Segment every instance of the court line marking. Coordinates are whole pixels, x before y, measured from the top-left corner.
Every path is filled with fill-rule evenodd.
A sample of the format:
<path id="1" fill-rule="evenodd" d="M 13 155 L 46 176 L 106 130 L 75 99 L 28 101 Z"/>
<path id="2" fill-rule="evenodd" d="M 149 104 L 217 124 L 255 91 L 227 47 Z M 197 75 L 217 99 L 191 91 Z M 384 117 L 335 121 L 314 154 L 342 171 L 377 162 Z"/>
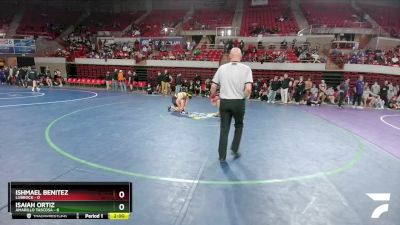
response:
<path id="1" fill-rule="evenodd" d="M 385 117 L 387 117 L 400 116 L 400 115 L 384 115 L 380 117 L 381 122 L 382 122 L 387 125 L 395 129 L 400 130 L 400 128 L 396 126 L 391 124 L 384 120 Z"/>
<path id="2" fill-rule="evenodd" d="M 4 98 L 0 98 L 0 100 L 7 99 L 14 99 L 25 98 L 36 97 L 40 97 L 45 95 L 45 93 L 38 92 L 38 94 L 36 95 L 27 96 L 15 97 Z M 37 93 L 35 92 L 0 92 L 0 95 L 5 94 L 11 96 L 13 96 L 9 94 L 13 94 L 28 93 Z"/>
<path id="3" fill-rule="evenodd" d="M 201 184 L 216 185 L 247 185 L 270 184 L 284 183 L 294 181 L 301 181 L 319 178 L 323 178 L 327 176 L 331 176 L 339 174 L 354 167 L 361 159 L 364 153 L 364 146 L 360 140 L 352 133 L 346 132 L 356 140 L 358 147 L 355 157 L 349 162 L 335 169 L 329 171 L 310 174 L 279 179 L 269 179 L 247 180 L 202 180 L 173 178 L 169 177 L 164 177 L 133 172 L 117 169 L 88 161 L 80 158 L 69 153 L 54 143 L 50 136 L 51 129 L 59 121 L 69 116 L 85 111 L 98 108 L 123 103 L 112 103 L 110 104 L 106 104 L 80 109 L 63 115 L 51 121 L 45 129 L 44 136 L 47 143 L 54 151 L 71 160 L 96 169 L 118 174 L 151 180 L 163 181 L 181 183 Z M 342 127 L 341 130 L 346 131 Z"/>
<path id="4" fill-rule="evenodd" d="M 44 102 L 32 103 L 18 104 L 4 105 L 0 105 L 0 108 L 7 108 L 23 106 L 41 105 L 52 104 L 69 102 L 73 102 L 78 101 L 85 100 L 97 97 L 98 95 L 98 93 L 90 91 L 78 90 L 69 90 L 63 89 L 63 91 L 69 91 L 82 92 L 94 94 L 92 96 L 81 98 L 65 100 L 54 101 Z"/>

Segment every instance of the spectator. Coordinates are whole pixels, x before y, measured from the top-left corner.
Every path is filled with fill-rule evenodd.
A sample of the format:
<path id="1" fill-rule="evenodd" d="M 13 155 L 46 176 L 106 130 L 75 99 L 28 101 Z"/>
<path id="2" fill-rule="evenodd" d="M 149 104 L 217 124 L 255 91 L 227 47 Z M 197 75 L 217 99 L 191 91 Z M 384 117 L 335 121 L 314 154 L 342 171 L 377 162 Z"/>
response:
<path id="1" fill-rule="evenodd" d="M 371 86 L 371 90 L 373 94 L 378 95 L 379 95 L 380 91 L 380 85 L 375 81 L 373 85 Z"/>
<path id="2" fill-rule="evenodd" d="M 182 82 L 181 77 L 181 73 L 177 74 L 176 78 L 175 89 L 175 93 L 177 93 L 181 92 Z"/>
<path id="3" fill-rule="evenodd" d="M 105 76 L 106 88 L 107 92 L 109 90 L 111 85 L 112 77 L 109 71 L 108 70 Z"/>
<path id="4" fill-rule="evenodd" d="M 125 84 L 126 79 L 123 71 L 121 70 L 119 70 L 118 75 L 118 79 L 119 85 L 121 89 L 122 92 L 126 92 L 126 82 Z"/>
<path id="5" fill-rule="evenodd" d="M 300 76 L 299 79 L 299 81 L 296 86 L 295 101 L 296 103 L 300 103 L 302 100 L 302 99 L 304 92 L 305 87 L 305 83 L 303 79 L 303 76 Z"/>
<path id="6" fill-rule="evenodd" d="M 158 94 L 161 94 L 162 92 L 162 83 L 163 77 L 160 71 L 157 72 L 156 83 L 157 83 L 156 90 Z"/>
<path id="7" fill-rule="evenodd" d="M 364 87 L 363 96 L 362 95 L 363 100 L 363 103 L 364 107 L 368 107 L 367 106 L 371 107 L 375 101 L 375 100 L 378 95 L 374 94 L 366 84 Z M 369 101 L 369 105 L 368 103 Z"/>
<path id="8" fill-rule="evenodd" d="M 395 87 L 394 85 L 394 96 L 396 96 L 400 94 L 399 91 L 400 91 L 400 87 L 398 83 Z"/>
<path id="9" fill-rule="evenodd" d="M 51 78 L 50 73 L 46 73 L 45 78 L 45 82 L 47 86 L 52 87 L 53 85 L 52 79 Z M 22 80 L 21 73 L 19 73 L 19 76 L 21 84 L 22 84 Z M 23 69 L 19 70 L 22 71 L 22 70 Z"/>
<path id="10" fill-rule="evenodd" d="M 113 80 L 112 78 L 113 84 L 113 91 L 117 91 L 118 89 L 118 69 L 114 69 Z"/>
<path id="11" fill-rule="evenodd" d="M 375 107 L 377 109 L 384 109 L 384 106 L 385 104 L 384 100 L 381 99 L 379 95 L 377 95 L 375 99 L 374 99 L 372 103 L 371 101 L 371 106 Z"/>
<path id="12" fill-rule="evenodd" d="M 204 97 L 210 97 L 211 85 L 211 79 L 206 79 L 205 84 L 205 90 Z"/>
<path id="13" fill-rule="evenodd" d="M 317 94 L 318 97 L 318 92 L 319 90 L 316 86 L 316 84 L 312 84 L 312 88 L 310 90 L 310 94 Z"/>
<path id="14" fill-rule="evenodd" d="M 393 99 L 391 98 L 395 95 L 394 92 L 394 87 L 392 82 L 391 81 L 388 85 L 388 99 Z"/>
<path id="15" fill-rule="evenodd" d="M 308 81 L 305 81 L 305 92 L 306 100 L 308 96 L 309 96 L 311 88 L 312 88 L 313 83 L 310 77 L 306 80 Z"/>
<path id="16" fill-rule="evenodd" d="M 325 82 L 325 80 L 321 80 L 321 83 L 319 85 L 319 100 L 323 103 L 324 103 L 327 96 L 326 95 L 327 86 Z"/>
<path id="17" fill-rule="evenodd" d="M 320 106 L 321 102 L 318 99 L 318 94 L 316 93 L 314 94 L 310 94 L 310 95 L 307 100 L 307 103 L 305 103 L 309 106 Z"/>
<path id="18" fill-rule="evenodd" d="M 273 80 L 270 81 L 270 89 L 268 98 L 268 102 L 266 103 L 275 103 L 276 94 L 279 89 L 279 85 L 278 76 L 275 76 Z"/>
<path id="19" fill-rule="evenodd" d="M 390 105 L 389 104 L 388 97 L 388 89 L 389 91 L 388 81 L 385 81 L 383 86 L 380 92 L 380 98 L 384 101 L 386 106 Z"/>
<path id="20" fill-rule="evenodd" d="M 282 103 L 287 104 L 288 102 L 288 92 L 289 88 L 290 78 L 289 78 L 287 73 L 285 73 L 282 81 L 281 88 L 281 97 Z"/>
<path id="21" fill-rule="evenodd" d="M 167 84 L 166 83 L 167 87 L 166 87 L 167 89 L 167 95 L 171 95 L 172 91 L 171 84 L 173 80 L 172 75 L 169 74 L 169 72 L 166 76 L 166 79 L 165 80 Z"/>
<path id="22" fill-rule="evenodd" d="M 169 79 L 169 74 L 167 69 L 166 68 L 163 75 L 162 73 L 161 88 L 161 92 L 164 96 L 167 95 L 168 90 L 166 89 L 168 88 L 167 85 L 168 85 L 167 82 Z"/>
<path id="23" fill-rule="evenodd" d="M 263 101 L 268 101 L 268 90 L 267 83 L 264 83 L 261 88 L 259 96 L 260 96 L 260 100 Z"/>
<path id="24" fill-rule="evenodd" d="M 195 91 L 195 85 L 193 80 L 190 80 L 188 86 L 188 93 L 192 95 L 193 95 L 193 94 Z"/>
<path id="25" fill-rule="evenodd" d="M 347 79 L 340 84 L 338 90 L 339 88 L 339 102 L 338 104 L 339 108 L 343 109 L 343 102 L 348 93 L 349 87 L 350 89 L 349 82 L 350 84 L 350 79 Z"/>
<path id="26" fill-rule="evenodd" d="M 197 96 L 201 95 L 201 81 L 200 79 L 196 79 L 197 75 L 196 74 L 194 85 L 194 92 L 196 95 Z"/>
<path id="27" fill-rule="evenodd" d="M 134 84 L 135 80 L 135 74 L 131 72 L 133 71 L 129 70 L 127 74 L 129 87 L 130 87 L 130 91 L 133 91 Z"/>
<path id="28" fill-rule="evenodd" d="M 153 89 L 150 83 L 147 85 L 147 89 L 146 90 L 148 95 L 151 95 L 153 93 Z"/>
<path id="29" fill-rule="evenodd" d="M 335 104 L 334 102 L 335 98 L 334 95 L 334 91 L 333 87 L 329 87 L 326 92 L 326 94 L 330 104 Z"/>
<path id="30" fill-rule="evenodd" d="M 356 81 L 354 89 L 355 89 L 355 91 L 353 99 L 353 105 L 354 109 L 356 107 L 355 105 L 356 101 L 357 103 L 358 108 L 362 108 L 361 104 L 364 88 L 363 76 L 361 75 L 360 75 L 358 80 Z"/>

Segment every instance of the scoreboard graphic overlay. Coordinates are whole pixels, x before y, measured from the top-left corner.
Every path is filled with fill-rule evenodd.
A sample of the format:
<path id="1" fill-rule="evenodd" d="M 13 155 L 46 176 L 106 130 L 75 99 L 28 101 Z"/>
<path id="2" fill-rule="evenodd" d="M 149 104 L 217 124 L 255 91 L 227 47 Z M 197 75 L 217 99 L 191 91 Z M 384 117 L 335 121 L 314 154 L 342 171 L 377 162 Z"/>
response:
<path id="1" fill-rule="evenodd" d="M 132 209 L 132 182 L 8 182 L 8 210 L 11 214 L 13 219 L 99 219 L 122 220 L 129 219 Z"/>

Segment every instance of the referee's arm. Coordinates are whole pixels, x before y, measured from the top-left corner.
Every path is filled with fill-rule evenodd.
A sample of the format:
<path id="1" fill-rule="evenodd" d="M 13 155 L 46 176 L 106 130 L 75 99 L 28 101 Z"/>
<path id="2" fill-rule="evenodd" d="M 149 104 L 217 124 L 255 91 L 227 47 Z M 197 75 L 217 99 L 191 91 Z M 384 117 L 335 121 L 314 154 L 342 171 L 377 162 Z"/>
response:
<path id="1" fill-rule="evenodd" d="M 211 97 L 212 99 L 215 95 L 216 97 L 218 85 L 219 84 L 213 83 L 211 85 L 211 91 L 210 89 L 211 93 Z"/>
<path id="2" fill-rule="evenodd" d="M 253 77 L 251 69 L 249 68 L 246 74 L 246 78 L 245 82 L 244 93 L 246 99 L 249 99 L 251 95 L 252 91 Z"/>
<path id="3" fill-rule="evenodd" d="M 218 69 L 215 74 L 212 80 L 211 88 L 210 93 L 211 91 L 210 96 L 211 98 L 215 97 L 217 95 L 217 91 L 219 84 L 220 80 L 219 79 L 219 69 Z"/>
<path id="4" fill-rule="evenodd" d="M 249 99 L 252 92 L 252 83 L 246 83 L 245 86 L 244 92 L 245 98 Z"/>

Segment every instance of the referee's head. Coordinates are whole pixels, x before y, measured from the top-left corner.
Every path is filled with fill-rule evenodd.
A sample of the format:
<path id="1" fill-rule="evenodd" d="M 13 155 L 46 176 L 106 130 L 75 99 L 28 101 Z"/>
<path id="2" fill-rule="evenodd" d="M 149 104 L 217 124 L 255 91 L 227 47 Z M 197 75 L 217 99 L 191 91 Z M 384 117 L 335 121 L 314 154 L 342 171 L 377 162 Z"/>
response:
<path id="1" fill-rule="evenodd" d="M 230 57 L 230 61 L 233 62 L 240 62 L 242 58 L 242 53 L 240 49 L 236 47 L 235 47 L 231 49 L 229 57 Z"/>

